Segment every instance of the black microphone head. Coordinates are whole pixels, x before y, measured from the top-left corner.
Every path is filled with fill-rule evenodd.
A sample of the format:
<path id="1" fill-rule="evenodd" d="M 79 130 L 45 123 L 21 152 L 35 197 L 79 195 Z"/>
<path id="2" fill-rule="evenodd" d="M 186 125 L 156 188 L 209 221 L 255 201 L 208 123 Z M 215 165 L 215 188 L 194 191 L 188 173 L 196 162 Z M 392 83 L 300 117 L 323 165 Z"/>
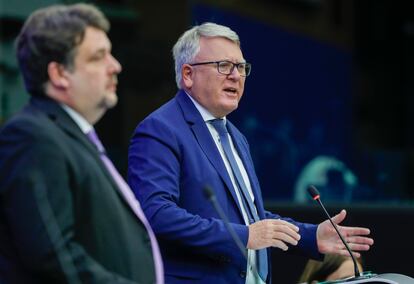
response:
<path id="1" fill-rule="evenodd" d="M 203 190 L 204 194 L 207 199 L 212 199 L 214 196 L 215 195 L 211 187 L 207 185 L 206 184 L 203 188 Z"/>
<path id="2" fill-rule="evenodd" d="M 316 187 L 312 185 L 311 184 L 308 188 L 308 192 L 314 200 L 316 200 L 320 198 L 320 194 Z"/>

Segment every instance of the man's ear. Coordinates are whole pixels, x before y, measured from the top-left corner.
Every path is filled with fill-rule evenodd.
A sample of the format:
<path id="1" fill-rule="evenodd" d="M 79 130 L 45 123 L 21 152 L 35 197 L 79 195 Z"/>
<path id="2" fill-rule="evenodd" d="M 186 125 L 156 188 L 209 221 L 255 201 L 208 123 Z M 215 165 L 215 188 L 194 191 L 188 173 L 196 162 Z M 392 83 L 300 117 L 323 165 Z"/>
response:
<path id="1" fill-rule="evenodd" d="M 49 78 L 48 82 L 46 84 L 46 95 L 58 102 L 63 103 L 70 106 L 70 101 L 71 99 L 67 91 L 69 87 L 69 81 L 67 75 L 68 71 L 64 67 L 64 66 L 56 62 L 49 62 L 47 70 Z"/>
<path id="2" fill-rule="evenodd" d="M 67 72 L 64 67 L 60 64 L 56 62 L 49 62 L 47 70 L 50 84 L 54 87 L 58 89 L 65 89 L 69 87 L 69 81 L 67 80 L 66 73 Z"/>
<path id="3" fill-rule="evenodd" d="M 190 65 L 186 64 L 183 64 L 181 71 L 182 79 L 183 84 L 186 89 L 191 89 L 191 88 L 193 84 L 193 69 Z"/>

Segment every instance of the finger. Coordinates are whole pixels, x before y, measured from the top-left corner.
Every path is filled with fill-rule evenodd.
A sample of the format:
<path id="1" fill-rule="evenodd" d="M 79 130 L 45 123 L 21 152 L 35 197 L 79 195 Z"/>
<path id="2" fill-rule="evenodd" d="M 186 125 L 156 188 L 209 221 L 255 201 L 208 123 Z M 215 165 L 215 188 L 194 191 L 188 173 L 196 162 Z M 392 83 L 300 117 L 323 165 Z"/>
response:
<path id="1" fill-rule="evenodd" d="M 353 237 L 347 237 L 346 239 L 347 243 L 361 244 L 368 245 L 373 245 L 374 241 L 372 238 L 363 237 L 359 236 L 355 236 Z"/>
<path id="2" fill-rule="evenodd" d="M 346 210 L 342 209 L 340 213 L 336 214 L 333 218 L 332 216 L 332 220 L 335 224 L 339 224 L 340 223 L 345 219 L 346 215 Z"/>
<path id="3" fill-rule="evenodd" d="M 341 226 L 341 231 L 343 231 L 343 234 L 347 236 L 355 236 L 360 235 L 365 236 L 363 235 L 368 235 L 370 234 L 370 230 L 368 228 L 358 227 L 347 227 Z"/>
<path id="4" fill-rule="evenodd" d="M 348 250 L 344 245 L 343 243 L 339 244 L 340 243 L 337 243 L 326 250 L 324 253 L 331 254 L 339 254 L 345 256 L 350 256 L 350 254 Z M 354 251 L 353 246 L 349 245 L 348 246 L 354 256 L 359 257 L 360 257 L 360 254 L 358 252 Z"/>
<path id="5" fill-rule="evenodd" d="M 282 241 L 278 240 L 273 240 L 271 245 L 272 247 L 276 247 L 282 249 L 283 251 L 287 251 L 289 247 Z"/>
<path id="6" fill-rule="evenodd" d="M 300 228 L 295 225 L 291 223 L 284 220 L 278 219 L 273 219 L 271 220 L 273 225 L 283 225 L 287 226 L 296 232 L 298 232 Z"/>
<path id="7" fill-rule="evenodd" d="M 355 244 L 348 244 L 348 246 L 349 246 L 351 250 L 356 251 L 367 251 L 371 248 L 370 247 L 369 245 Z"/>
<path id="8" fill-rule="evenodd" d="M 292 230 L 292 228 L 288 226 L 282 225 L 276 225 L 273 230 L 273 232 L 277 233 L 281 233 L 297 241 L 299 241 L 301 237 L 296 231 Z"/>
<path id="9" fill-rule="evenodd" d="M 290 236 L 286 234 L 281 232 L 277 232 L 274 236 L 274 239 L 280 240 L 286 243 L 296 246 L 298 244 L 298 240 L 297 240 Z"/>

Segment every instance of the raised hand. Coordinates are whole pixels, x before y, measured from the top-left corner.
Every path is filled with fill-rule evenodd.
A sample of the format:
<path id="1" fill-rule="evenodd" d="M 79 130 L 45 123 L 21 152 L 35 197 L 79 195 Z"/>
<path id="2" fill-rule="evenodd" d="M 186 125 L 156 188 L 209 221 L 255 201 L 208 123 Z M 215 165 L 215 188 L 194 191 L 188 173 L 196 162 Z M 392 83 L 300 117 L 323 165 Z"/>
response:
<path id="1" fill-rule="evenodd" d="M 374 242 L 372 238 L 366 236 L 370 235 L 370 230 L 368 228 L 356 227 L 339 226 L 338 224 L 344 220 L 346 216 L 346 211 L 342 210 L 339 214 L 335 215 L 332 219 L 335 224 L 337 224 L 338 230 L 340 231 L 348 245 L 351 250 L 356 257 L 360 257 L 360 253 L 357 251 L 367 251 Z M 349 254 L 344 245 L 341 241 L 335 230 L 329 220 L 326 220 L 319 225 L 317 231 L 317 242 L 318 248 L 320 253 L 338 254 L 348 256 Z"/>

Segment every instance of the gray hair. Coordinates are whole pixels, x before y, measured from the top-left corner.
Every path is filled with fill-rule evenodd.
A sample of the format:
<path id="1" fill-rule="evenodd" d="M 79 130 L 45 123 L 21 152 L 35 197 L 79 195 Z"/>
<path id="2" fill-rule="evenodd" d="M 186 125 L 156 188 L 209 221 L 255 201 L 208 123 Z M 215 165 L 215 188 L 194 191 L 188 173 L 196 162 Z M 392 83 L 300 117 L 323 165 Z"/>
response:
<path id="1" fill-rule="evenodd" d="M 179 89 L 181 89 L 181 79 L 182 81 L 181 70 L 183 64 L 191 62 L 195 57 L 198 53 L 200 49 L 200 37 L 222 37 L 230 40 L 240 46 L 240 42 L 239 37 L 235 32 L 228 27 L 220 25 L 213 23 L 207 22 L 200 25 L 195 26 L 184 33 L 178 40 L 174 46 L 172 51 L 175 64 L 176 82 Z"/>
<path id="2" fill-rule="evenodd" d="M 108 33 L 110 26 L 109 22 L 102 12 L 92 5 L 88 4 L 75 4 L 73 5 L 54 5 L 44 8 L 39 9 L 32 13 L 25 23 L 16 40 L 17 57 L 24 80 L 27 91 L 33 95 L 43 95 L 44 89 L 44 84 L 50 79 L 47 72 L 48 64 L 53 61 L 63 65 L 70 69 L 73 68 L 74 60 L 78 45 L 83 41 L 84 34 L 87 27 L 93 27 Z"/>

